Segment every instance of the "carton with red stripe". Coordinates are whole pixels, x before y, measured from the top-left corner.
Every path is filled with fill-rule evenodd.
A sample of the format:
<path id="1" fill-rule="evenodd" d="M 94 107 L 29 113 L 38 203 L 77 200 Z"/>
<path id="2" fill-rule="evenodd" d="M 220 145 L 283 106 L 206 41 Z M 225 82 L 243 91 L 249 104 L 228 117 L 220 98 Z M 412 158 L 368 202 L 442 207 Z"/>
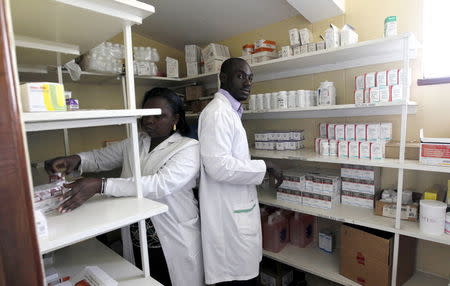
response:
<path id="1" fill-rule="evenodd" d="M 420 131 L 420 157 L 419 161 L 423 164 L 443 166 L 450 166 L 450 138 L 430 138 L 424 137 L 423 130 L 422 128 Z"/>

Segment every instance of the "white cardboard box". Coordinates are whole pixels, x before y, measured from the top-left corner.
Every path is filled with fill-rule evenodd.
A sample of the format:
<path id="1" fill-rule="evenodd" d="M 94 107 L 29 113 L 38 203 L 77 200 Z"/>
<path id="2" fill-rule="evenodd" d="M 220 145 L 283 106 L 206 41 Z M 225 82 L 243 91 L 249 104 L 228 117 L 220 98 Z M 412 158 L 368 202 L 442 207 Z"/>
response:
<path id="1" fill-rule="evenodd" d="M 367 125 L 367 141 L 374 142 L 376 142 L 380 140 L 381 135 L 381 128 L 379 123 L 371 123 Z"/>
<path id="2" fill-rule="evenodd" d="M 350 141 L 348 149 L 349 149 L 348 154 L 349 152 L 349 158 L 358 159 L 359 159 L 360 155 L 359 153 L 360 147 L 359 149 L 360 142 L 358 141 Z"/>
<path id="3" fill-rule="evenodd" d="M 364 102 L 364 89 L 358 89 L 354 91 L 354 94 L 355 104 L 363 104 Z"/>
<path id="4" fill-rule="evenodd" d="M 226 46 L 213 43 L 211 43 L 205 47 L 202 51 L 203 60 L 206 62 L 211 61 L 215 59 L 224 61 L 225 60 L 231 57 L 230 56 L 230 55 L 228 47 Z"/>
<path id="5" fill-rule="evenodd" d="M 329 49 L 334 48 L 338 48 L 340 45 L 340 32 L 339 28 L 332 24 L 330 24 L 330 26 L 325 32 L 325 38 L 326 48 Z"/>
<path id="6" fill-rule="evenodd" d="M 336 124 L 335 127 L 335 139 L 340 141 L 342 140 L 346 140 L 345 128 L 345 124 Z"/>
<path id="7" fill-rule="evenodd" d="M 354 44 L 358 42 L 358 35 L 355 31 L 355 30 L 351 25 L 345 24 L 341 30 L 340 33 L 340 45 L 343 46 Z"/>
<path id="8" fill-rule="evenodd" d="M 178 60 L 175 59 L 170 57 L 166 57 L 166 69 L 167 77 L 179 78 L 179 71 Z"/>
<path id="9" fill-rule="evenodd" d="M 201 71 L 200 67 L 200 63 L 196 62 L 186 62 L 187 74 L 187 76 L 195 76 L 199 75 Z"/>
<path id="10" fill-rule="evenodd" d="M 221 66 L 224 61 L 225 60 L 218 59 L 215 59 L 205 62 L 205 73 L 215 73 L 220 71 Z"/>
<path id="11" fill-rule="evenodd" d="M 311 31 L 307 28 L 304 28 L 299 30 L 300 40 L 301 44 L 303 45 L 311 43 L 313 40 L 313 36 Z"/>
<path id="12" fill-rule="evenodd" d="M 194 62 L 201 62 L 201 50 L 199 46 L 193 44 L 191 45 L 185 45 L 185 60 L 187 63 Z"/>
<path id="13" fill-rule="evenodd" d="M 376 86 L 376 74 L 375 72 L 365 73 L 365 87 L 366 89 L 371 88 Z"/>
<path id="14" fill-rule="evenodd" d="M 450 166 L 450 138 L 430 138 L 424 137 L 423 130 L 422 128 L 420 131 L 420 163 L 425 164 L 431 165 L 446 166 Z"/>
<path id="15" fill-rule="evenodd" d="M 344 139 L 348 141 L 352 141 L 356 140 L 356 124 L 345 124 L 345 132 L 346 138 Z"/>
<path id="16" fill-rule="evenodd" d="M 359 141 L 366 141 L 367 139 L 367 124 L 356 124 L 356 140 Z"/>
<path id="17" fill-rule="evenodd" d="M 387 72 L 386 70 L 384 71 L 380 71 L 376 73 L 376 86 L 380 87 L 381 86 L 387 86 Z"/>
<path id="18" fill-rule="evenodd" d="M 290 44 L 293 45 L 300 45 L 300 39 L 299 30 L 296 28 L 294 28 L 289 30 L 289 34 Z"/>
<path id="19" fill-rule="evenodd" d="M 67 110 L 64 92 L 64 87 L 62 84 L 47 82 L 35 82 L 31 83 L 27 83 L 20 85 L 20 93 L 22 105 L 23 112 L 33 112 L 56 111 L 65 111 Z"/>
<path id="20" fill-rule="evenodd" d="M 347 141 L 339 141 L 338 146 L 338 157 L 341 158 L 348 158 L 349 156 L 348 150 L 349 144 L 349 142 Z"/>

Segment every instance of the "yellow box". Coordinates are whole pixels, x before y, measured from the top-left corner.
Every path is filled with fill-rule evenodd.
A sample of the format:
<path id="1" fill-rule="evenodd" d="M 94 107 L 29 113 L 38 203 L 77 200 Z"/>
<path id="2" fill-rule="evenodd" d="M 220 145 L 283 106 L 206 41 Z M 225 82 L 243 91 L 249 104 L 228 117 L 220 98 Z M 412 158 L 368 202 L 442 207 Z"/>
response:
<path id="1" fill-rule="evenodd" d="M 36 82 L 34 83 L 28 83 L 22 84 L 20 89 L 23 111 L 26 112 L 57 111 L 65 111 L 67 110 L 64 93 L 64 87 L 62 84 L 47 82 Z"/>

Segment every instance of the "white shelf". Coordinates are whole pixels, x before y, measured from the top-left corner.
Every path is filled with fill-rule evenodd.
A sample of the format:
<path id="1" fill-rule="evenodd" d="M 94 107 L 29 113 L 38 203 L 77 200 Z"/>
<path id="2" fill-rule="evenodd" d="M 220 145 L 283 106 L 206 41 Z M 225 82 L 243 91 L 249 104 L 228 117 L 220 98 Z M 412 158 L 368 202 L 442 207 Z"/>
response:
<path id="1" fill-rule="evenodd" d="M 119 286 L 163 286 L 152 277 L 146 278 L 143 277 L 143 272 L 120 256 L 103 244 L 95 239 L 91 239 L 65 248 L 56 252 L 55 253 L 55 262 L 53 266 L 58 272 L 61 277 L 69 276 L 72 277 L 81 271 L 86 266 L 98 266 L 110 276 L 114 279 L 119 282 Z"/>
<path id="2" fill-rule="evenodd" d="M 243 119 L 275 119 L 298 118 L 323 118 L 344 117 L 367 116 L 394 115 L 400 115 L 403 104 L 401 103 L 379 103 L 377 104 L 363 104 L 359 105 L 351 104 L 347 104 L 327 106 L 317 106 L 306 108 L 301 108 L 277 110 L 247 111 L 244 112 Z M 417 104 L 411 101 L 408 105 L 408 114 L 416 114 Z"/>
<path id="3" fill-rule="evenodd" d="M 418 160 L 404 160 L 404 164 L 401 164 L 399 159 L 393 159 L 387 158 L 380 160 L 358 159 L 341 158 L 328 156 L 321 156 L 312 150 L 306 149 L 294 151 L 257 150 L 253 148 L 249 151 L 253 157 L 266 158 L 278 159 L 297 160 L 315 162 L 339 164 L 347 164 L 369 166 L 389 168 L 393 168 L 396 169 L 401 168 L 409 170 L 414 170 L 446 173 L 450 173 L 450 167 L 440 166 L 435 166 L 420 164 Z"/>
<path id="4" fill-rule="evenodd" d="M 36 0 L 32 1 L 24 0 L 13 0 L 11 4 L 11 8 L 14 34 L 19 38 L 24 37 L 25 41 L 17 41 L 17 58 L 19 64 L 51 64 L 56 65 L 56 52 L 63 52 L 62 64 L 76 57 L 75 49 L 80 55 L 101 43 L 112 38 L 122 31 L 124 23 L 140 24 L 143 19 L 154 13 L 154 7 L 138 1 L 130 0 Z M 29 50 L 29 48 L 46 50 L 47 52 Z"/>
<path id="5" fill-rule="evenodd" d="M 425 240 L 444 244 L 449 245 L 450 245 L 450 235 L 443 233 L 445 234 L 439 235 L 433 235 L 425 234 L 421 232 L 419 226 L 419 222 L 415 222 L 405 221 L 401 220 L 401 229 L 396 231 L 400 234 Z"/>
<path id="6" fill-rule="evenodd" d="M 78 208 L 68 213 L 52 215 L 47 217 L 49 233 L 48 237 L 38 239 L 41 253 L 46 253 L 96 236 L 110 231 L 162 213 L 169 209 L 166 205 L 146 199 L 139 199 L 134 197 L 118 198 L 108 198 L 99 196 L 95 196 Z"/>
<path id="7" fill-rule="evenodd" d="M 402 286 L 446 286 L 450 285 L 450 281 L 447 279 L 442 278 L 429 274 L 424 273 L 419 271 L 418 271 Z"/>
<path id="8" fill-rule="evenodd" d="M 263 250 L 264 257 L 265 256 L 296 268 L 341 284 L 348 286 L 358 286 L 359 284 L 339 274 L 339 257 L 338 253 L 329 254 L 324 252 L 317 248 L 300 248 L 289 244 L 278 253 L 275 253 Z"/>
<path id="9" fill-rule="evenodd" d="M 303 213 L 331 220 L 368 227 L 394 233 L 395 231 L 395 223 L 394 219 L 375 215 L 374 214 L 372 209 L 342 205 L 340 204 L 331 209 L 324 209 L 300 205 L 279 200 L 276 199 L 276 194 L 275 190 L 263 190 L 258 192 L 258 197 L 261 204 L 285 209 Z"/>
<path id="10" fill-rule="evenodd" d="M 41 112 L 32 112 L 22 113 L 22 117 L 25 124 L 25 128 L 27 132 L 32 131 L 52 130 L 56 129 L 73 128 L 100 126 L 125 124 L 135 122 L 136 118 L 143 116 L 156 115 L 161 113 L 160 109 L 138 109 L 134 110 L 89 110 L 67 111 Z"/>

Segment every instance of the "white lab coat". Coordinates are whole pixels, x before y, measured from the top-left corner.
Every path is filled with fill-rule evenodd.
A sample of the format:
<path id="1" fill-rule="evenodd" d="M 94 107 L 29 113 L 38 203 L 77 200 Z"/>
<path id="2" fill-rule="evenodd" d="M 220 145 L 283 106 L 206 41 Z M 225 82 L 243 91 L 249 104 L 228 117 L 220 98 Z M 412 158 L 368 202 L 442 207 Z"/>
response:
<path id="1" fill-rule="evenodd" d="M 150 137 L 145 133 L 139 133 L 139 141 L 140 159 L 142 175 L 142 185 L 144 197 L 166 204 L 169 208 L 168 212 L 156 216 L 151 218 L 159 238 L 166 260 L 172 284 L 176 286 L 193 285 L 191 286 L 204 285 L 204 277 L 202 257 L 200 225 L 198 205 L 192 191 L 198 177 L 200 160 L 198 141 L 184 137 L 176 132 L 149 153 L 150 143 Z M 130 139 L 125 140 L 102 149 L 78 154 L 81 158 L 81 172 L 94 172 L 122 167 L 121 178 L 114 178 L 108 179 L 105 194 L 117 197 L 137 195 L 132 176 L 132 147 Z"/>
<path id="2" fill-rule="evenodd" d="M 202 242 L 206 283 L 210 284 L 227 281 L 252 279 L 259 274 L 259 263 L 262 258 L 262 244 L 260 215 L 257 194 L 255 185 L 262 183 L 266 170 L 266 166 L 263 160 L 251 160 L 249 152 L 247 137 L 240 118 L 237 113 L 233 110 L 229 101 L 223 94 L 216 93 L 214 98 L 201 113 L 199 120 L 199 134 L 201 161 L 200 192 L 200 206 L 202 233 Z"/>

